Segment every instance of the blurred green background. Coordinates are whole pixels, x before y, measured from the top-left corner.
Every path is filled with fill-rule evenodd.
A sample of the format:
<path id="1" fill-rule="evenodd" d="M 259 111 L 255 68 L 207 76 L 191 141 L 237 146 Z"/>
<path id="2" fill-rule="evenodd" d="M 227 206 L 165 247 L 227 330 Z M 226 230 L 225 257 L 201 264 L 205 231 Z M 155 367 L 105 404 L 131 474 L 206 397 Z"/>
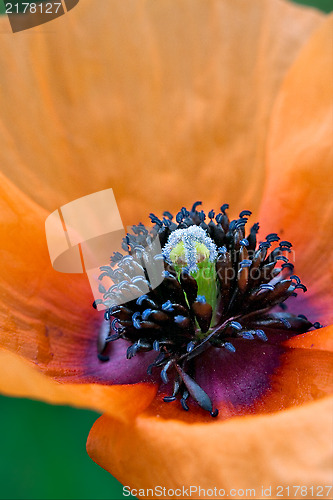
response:
<path id="1" fill-rule="evenodd" d="M 69 407 L 54 406 L 34 401 L 4 397 L 0 396 L 0 424 L 2 431 L 0 450 L 0 499 L 7 499 L 118 499 L 122 498 L 122 485 L 109 474 L 93 462 L 86 453 L 85 444 L 89 431 L 98 416 L 95 412 L 74 409 Z"/>
<path id="2" fill-rule="evenodd" d="M 316 7 L 321 10 L 328 13 L 333 11 L 333 4 L 332 0 L 291 0 L 295 3 L 297 3 L 305 5 L 312 6 Z"/>
<path id="3" fill-rule="evenodd" d="M 0 450 L 0 498 L 10 500 L 27 499 L 105 499 L 114 500 L 122 498 L 122 485 L 106 472 L 91 461 L 85 450 L 85 443 L 91 426 L 99 416 L 94 412 L 49 405 L 39 402 L 22 399 L 7 398 L 0 396 L 0 427 L 2 431 Z M 295 2 L 316 7 L 326 12 L 333 11 L 332 0 L 295 0 Z M 0 13 L 3 13 L 3 4 L 0 0 Z"/>

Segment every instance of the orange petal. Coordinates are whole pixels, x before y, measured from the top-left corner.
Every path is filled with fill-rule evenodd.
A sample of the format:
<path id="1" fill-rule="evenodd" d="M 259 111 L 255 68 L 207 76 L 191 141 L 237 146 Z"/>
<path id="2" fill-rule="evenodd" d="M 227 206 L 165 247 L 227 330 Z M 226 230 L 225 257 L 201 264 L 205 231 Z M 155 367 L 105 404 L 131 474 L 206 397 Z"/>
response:
<path id="1" fill-rule="evenodd" d="M 0 174 L 1 209 L 0 214 L 0 253 L 2 265 L 0 276 L 0 346 L 5 347 L 38 365 L 41 370 L 62 381 L 92 383 L 92 382 L 125 384 L 145 381 L 148 377 L 146 371 L 149 359 L 138 356 L 132 361 L 126 360 L 126 346 L 123 341 L 117 342 L 117 346 L 110 346 L 112 353 L 112 362 L 104 363 L 97 359 L 97 341 L 103 320 L 103 312 L 95 311 L 92 306 L 93 298 L 87 278 L 83 275 L 70 275 L 56 272 L 52 268 L 46 245 L 44 224 L 47 213 L 28 198 Z"/>
<path id="2" fill-rule="evenodd" d="M 129 0 L 102 3 L 98 0 L 84 0 L 66 15 L 48 24 L 26 32 L 1 35 L 0 65 L 2 84 L 0 100 L 1 168 L 12 181 L 41 205 L 52 211 L 72 199 L 112 186 L 126 222 L 132 223 L 147 216 L 150 211 L 175 210 L 200 198 L 216 208 L 223 202 L 228 201 L 235 213 L 244 208 L 257 209 L 262 195 L 264 175 L 264 148 L 270 110 L 283 76 L 306 40 L 323 17 L 319 12 L 276 0 L 217 0 L 209 2 L 179 0 L 176 7 L 168 1 L 133 2 Z M 1 33 L 8 22 L 2 18 L 0 26 Z"/>
<path id="3" fill-rule="evenodd" d="M 331 250 L 333 241 L 332 236 L 333 204 L 332 190 L 333 186 L 333 122 L 332 118 L 333 96 L 333 73 L 332 33 L 333 17 L 331 16 L 312 37 L 292 67 L 285 80 L 276 103 L 272 117 L 268 151 L 268 174 L 260 218 L 265 232 L 277 231 L 283 239 L 293 241 L 296 261 L 295 272 L 300 274 L 302 280 L 310 290 L 302 299 L 305 314 L 312 309 L 314 317 L 326 324 L 332 322 L 333 315 L 331 306 L 332 302 L 333 254 Z"/>
<path id="4" fill-rule="evenodd" d="M 301 335 L 289 340 L 284 344 L 287 348 L 281 357 L 279 366 L 271 377 L 270 382 L 271 388 L 253 406 L 254 412 L 269 412 L 286 409 L 292 406 L 298 406 L 310 401 L 323 398 L 329 394 L 333 394 L 333 374 L 332 370 L 333 362 L 333 353 L 325 350 L 325 346 L 332 342 L 333 327 L 323 328 L 320 336 L 316 331 Z"/>
<path id="5" fill-rule="evenodd" d="M 68 275 L 55 272 L 52 268 L 46 244 L 44 224 L 47 213 L 27 197 L 0 173 L 1 185 L 0 237 L 1 245 L 0 250 L 2 265 L 0 279 L 1 300 L 0 305 L 1 324 L 0 329 L 0 340 L 1 344 L 41 365 L 52 366 L 52 361 L 56 339 L 66 342 L 66 332 L 72 332 L 67 340 L 71 342 L 73 350 L 75 342 L 80 348 L 80 339 L 86 332 L 89 322 L 90 305 L 93 299 L 84 275 Z M 90 324 L 88 335 L 93 333 L 93 325 Z"/>
<path id="6" fill-rule="evenodd" d="M 277 498 L 278 486 L 285 488 L 294 485 L 307 486 L 307 494 L 304 498 L 313 498 L 310 488 L 330 484 L 333 434 L 332 419 L 333 399 L 329 398 L 275 414 L 250 417 L 242 417 L 209 424 L 192 424 L 171 420 L 167 422 L 156 417 L 139 416 L 132 425 L 123 425 L 105 416 L 97 420 L 90 433 L 87 445 L 88 452 L 91 458 L 130 488 L 153 488 L 159 484 L 166 489 L 199 486 L 207 490 L 211 488 L 224 489 L 230 497 L 230 489 L 255 489 L 255 493 L 240 494 L 239 498 Z M 166 491 L 160 498 L 176 498 L 175 494 Z M 140 498 L 157 498 L 157 495 L 140 493 Z M 293 498 L 302 498 L 301 494 L 293 491 Z M 202 494 L 201 498 L 208 498 L 210 493 Z M 199 498 L 197 490 L 191 498 Z M 268 490 L 263 495 L 262 486 Z M 183 492 L 178 498 L 187 497 Z M 233 491 L 233 496 L 237 499 L 237 492 Z M 219 498 L 212 493 L 210 498 Z M 220 493 L 221 497 L 227 494 Z"/>
<path id="7" fill-rule="evenodd" d="M 91 409 L 109 414 L 115 418 L 124 421 L 129 421 L 146 408 L 153 398 L 156 392 L 156 387 L 152 384 L 116 385 L 82 384 L 61 384 L 44 375 L 21 357 L 6 350 L 0 349 L 0 392 L 6 395 L 18 397 L 27 397 L 44 401 L 48 403 L 67 405 Z"/>
<path id="8" fill-rule="evenodd" d="M 322 350 L 326 351 L 331 352 L 333 351 L 333 326 L 322 328 L 309 332 L 305 334 L 299 335 L 285 342 L 285 345 L 294 348 L 300 348 L 314 350 Z"/>
<path id="9" fill-rule="evenodd" d="M 130 418 L 147 406 L 153 398 L 157 389 L 151 384 L 138 384 L 134 386 L 112 386 L 82 383 L 94 381 L 98 378 L 103 384 L 103 371 L 108 379 L 107 368 L 101 367 L 102 373 L 97 376 L 87 358 L 97 360 L 96 341 L 101 320 L 100 316 L 91 306 L 92 299 L 89 285 L 83 276 L 57 273 L 52 268 L 46 246 L 44 231 L 44 223 L 47 213 L 30 200 L 0 174 L 1 182 L 0 223 L 0 252 L 2 265 L 0 280 L 0 345 L 20 355 L 16 356 L 12 353 L 0 349 L 0 391 L 6 394 L 43 399 L 49 402 L 82 406 L 108 412 L 117 418 Z M 58 379 L 74 381 L 82 384 L 59 384 L 45 376 L 23 360 L 23 356 L 38 365 L 40 369 Z M 120 367 L 117 363 L 114 369 L 120 373 Z"/>

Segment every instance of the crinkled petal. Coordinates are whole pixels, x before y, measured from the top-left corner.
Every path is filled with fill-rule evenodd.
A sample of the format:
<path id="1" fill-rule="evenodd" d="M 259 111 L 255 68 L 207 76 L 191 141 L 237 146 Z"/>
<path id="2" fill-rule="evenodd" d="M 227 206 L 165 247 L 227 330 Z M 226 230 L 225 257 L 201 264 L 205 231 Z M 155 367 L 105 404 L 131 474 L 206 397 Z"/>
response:
<path id="1" fill-rule="evenodd" d="M 303 334 L 297 336 L 290 339 L 284 343 L 284 345 L 293 348 L 301 349 L 300 348 L 312 350 L 323 350 L 329 352 L 333 352 L 333 326 L 331 326 L 326 328 L 322 328 Z"/>
<path id="2" fill-rule="evenodd" d="M 283 239 L 292 241 L 296 265 L 295 272 L 300 275 L 309 290 L 306 294 L 300 293 L 297 310 L 309 316 L 311 320 L 331 324 L 333 316 L 331 305 L 333 301 L 332 288 L 333 271 L 332 232 L 333 208 L 333 74 L 332 70 L 333 64 L 332 42 L 333 32 L 333 18 L 331 15 L 309 41 L 290 70 L 282 86 L 272 115 L 267 157 L 268 171 L 260 217 L 263 233 L 277 231 Z"/>
<path id="3" fill-rule="evenodd" d="M 32 201 L 0 173 L 1 208 L 0 213 L 0 254 L 2 265 L 0 276 L 0 345 L 24 357 L 39 366 L 39 369 L 60 381 L 77 382 L 126 384 L 146 381 L 148 377 L 146 370 L 152 355 L 138 355 L 132 360 L 126 360 L 126 344 L 123 340 L 110 345 L 109 352 L 113 362 L 103 362 L 98 359 L 98 338 L 103 329 L 104 318 L 103 313 L 92 308 L 93 297 L 87 277 L 83 275 L 59 273 L 52 268 L 46 242 L 44 225 L 47 212 Z"/>
<path id="4" fill-rule="evenodd" d="M 125 222 L 134 223 L 152 211 L 175 210 L 198 199 L 217 207 L 227 200 L 237 213 L 244 208 L 257 209 L 262 195 L 264 175 L 264 147 L 271 107 L 283 77 L 304 43 L 323 17 L 318 11 L 302 8 L 285 1 L 269 0 L 216 0 L 209 2 L 198 0 L 180 0 L 175 4 L 166 0 L 102 2 L 98 0 L 83 0 L 66 15 L 50 23 L 26 32 L 1 35 L 0 67 L 2 87 L 0 102 L 1 169 L 13 182 L 41 205 L 52 211 L 64 203 L 107 187 L 113 187 Z M 1 27 L 9 21 L 1 19 Z"/>
<path id="5" fill-rule="evenodd" d="M 156 416 L 139 416 L 132 425 L 122 425 L 106 416 L 101 417 L 94 425 L 88 438 L 87 449 L 91 458 L 130 488 L 154 488 L 157 484 L 172 489 L 195 486 L 207 489 L 216 487 L 227 490 L 253 488 L 256 493 L 249 493 L 243 498 L 277 498 L 278 486 L 304 485 L 308 487 L 308 498 L 312 498 L 310 487 L 329 485 L 331 481 L 331 471 L 333 432 L 332 420 L 333 398 L 327 398 L 274 414 L 235 418 L 206 424 L 181 422 L 174 420 L 165 421 Z M 175 494 L 166 491 L 160 498 L 176 498 Z M 262 487 L 271 488 L 271 494 L 262 495 Z M 300 491 L 292 498 L 302 498 Z M 156 498 L 156 496 L 146 494 L 145 498 Z M 178 498 L 187 498 L 183 492 Z M 195 492 L 191 498 L 199 498 Z M 207 499 L 209 494 L 201 496 Z"/>
<path id="6" fill-rule="evenodd" d="M 42 400 L 48 403 L 75 406 L 82 408 L 87 408 L 111 415 L 115 418 L 124 421 L 128 421 L 132 419 L 149 405 L 156 392 L 156 387 L 152 384 L 111 385 L 89 384 L 59 383 L 44 375 L 20 356 L 0 348 L 0 392 L 8 396 L 25 397 Z"/>

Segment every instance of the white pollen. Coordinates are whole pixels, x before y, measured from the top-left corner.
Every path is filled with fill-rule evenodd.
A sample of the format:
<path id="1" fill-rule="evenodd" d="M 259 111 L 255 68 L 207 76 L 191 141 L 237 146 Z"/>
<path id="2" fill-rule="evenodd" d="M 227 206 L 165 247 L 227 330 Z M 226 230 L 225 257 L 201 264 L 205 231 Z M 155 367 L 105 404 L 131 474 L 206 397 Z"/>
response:
<path id="1" fill-rule="evenodd" d="M 197 264 L 197 254 L 195 246 L 195 243 L 201 243 L 209 250 L 209 259 L 212 263 L 217 257 L 217 247 L 213 241 L 202 228 L 194 225 L 188 228 L 175 230 L 170 235 L 167 242 L 162 251 L 164 257 L 170 261 L 170 254 L 177 244 L 183 241 L 185 252 L 185 258 L 189 272 L 195 271 L 198 269 Z"/>

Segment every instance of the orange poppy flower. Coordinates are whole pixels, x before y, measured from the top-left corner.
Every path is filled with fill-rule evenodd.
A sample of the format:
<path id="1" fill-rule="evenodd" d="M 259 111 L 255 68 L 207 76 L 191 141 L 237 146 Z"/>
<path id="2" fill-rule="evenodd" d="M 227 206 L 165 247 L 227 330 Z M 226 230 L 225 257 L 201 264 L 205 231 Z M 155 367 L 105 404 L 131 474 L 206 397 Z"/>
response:
<path id="1" fill-rule="evenodd" d="M 235 0 L 160 2 L 102 2 L 83 0 L 67 15 L 47 25 L 13 35 L 2 18 L 0 64 L 4 89 L 0 97 L 1 118 L 1 253 L 3 265 L 0 274 L 0 389 L 3 393 L 92 408 L 105 413 L 92 428 L 88 441 L 89 456 L 130 488 L 145 489 L 161 485 L 171 489 L 201 485 L 203 498 L 210 496 L 209 489 L 255 489 L 256 498 L 276 496 L 279 488 L 303 485 L 309 498 L 330 480 L 332 405 L 330 372 L 332 333 L 330 304 L 332 263 L 330 226 L 332 215 L 332 55 L 329 40 L 332 35 L 332 20 L 314 11 L 277 0 Z M 113 186 L 125 225 L 147 220 L 148 213 L 175 210 L 200 198 L 211 208 L 228 201 L 233 213 L 249 208 L 260 222 L 263 235 L 274 231 L 294 243 L 297 271 L 310 291 L 290 303 L 291 310 L 306 314 L 312 322 L 319 321 L 325 327 L 289 338 L 272 334 L 270 343 L 241 344 L 222 364 L 214 349 L 207 350 L 197 377 L 221 412 L 215 420 L 193 402 L 187 413 L 176 402 L 164 404 L 157 381 L 148 377 L 142 355 L 126 361 L 126 347 L 115 348 L 111 362 L 104 363 L 96 356 L 96 342 L 104 318 L 91 307 L 91 290 L 83 275 L 62 275 L 51 268 L 43 227 L 48 213 L 72 199 Z M 305 497 L 300 489 L 292 498 Z M 173 497 L 167 490 L 161 497 Z"/>

